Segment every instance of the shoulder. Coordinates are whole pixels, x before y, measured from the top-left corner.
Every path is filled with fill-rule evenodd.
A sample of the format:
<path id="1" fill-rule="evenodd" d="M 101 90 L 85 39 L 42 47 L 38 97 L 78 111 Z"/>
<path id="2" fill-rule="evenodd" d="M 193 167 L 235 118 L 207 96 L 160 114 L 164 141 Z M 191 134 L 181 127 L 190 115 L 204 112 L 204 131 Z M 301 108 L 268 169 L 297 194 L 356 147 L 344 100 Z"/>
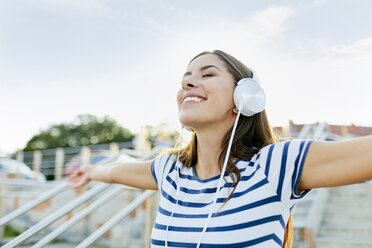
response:
<path id="1" fill-rule="evenodd" d="M 289 139 L 287 140 L 282 140 L 276 143 L 270 144 L 266 146 L 265 146 L 259 150 L 259 153 L 263 155 L 266 155 L 274 150 L 287 151 L 293 151 L 305 148 L 305 147 L 310 145 L 313 141 L 314 140 L 306 139 Z"/>
<path id="2" fill-rule="evenodd" d="M 153 165 L 161 166 L 165 166 L 170 163 L 174 162 L 176 159 L 176 155 L 172 153 L 164 153 L 162 154 L 161 154 L 154 159 L 152 163 L 153 163 Z"/>
<path id="3" fill-rule="evenodd" d="M 305 159 L 308 150 L 313 140 L 303 139 L 293 139 L 291 140 L 287 140 L 272 144 L 264 147 L 259 151 L 260 157 L 260 161 L 264 164 L 266 164 L 265 167 L 272 167 L 271 164 L 277 164 L 282 166 L 282 167 L 289 164 L 297 166 L 300 164 L 303 164 L 303 160 Z"/>

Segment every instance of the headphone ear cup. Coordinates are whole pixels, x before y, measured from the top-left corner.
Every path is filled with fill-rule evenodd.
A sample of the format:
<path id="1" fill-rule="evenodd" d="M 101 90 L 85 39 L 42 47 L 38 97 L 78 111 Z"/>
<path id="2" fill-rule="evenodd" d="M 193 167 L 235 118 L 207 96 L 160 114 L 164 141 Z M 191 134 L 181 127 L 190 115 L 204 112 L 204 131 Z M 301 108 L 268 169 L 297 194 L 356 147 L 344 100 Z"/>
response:
<path id="1" fill-rule="evenodd" d="M 234 90 L 234 102 L 237 109 L 241 111 L 244 116 L 252 116 L 258 113 L 263 111 L 265 108 L 266 99 L 264 91 L 259 82 L 251 78 L 242 78 L 238 83 Z"/>

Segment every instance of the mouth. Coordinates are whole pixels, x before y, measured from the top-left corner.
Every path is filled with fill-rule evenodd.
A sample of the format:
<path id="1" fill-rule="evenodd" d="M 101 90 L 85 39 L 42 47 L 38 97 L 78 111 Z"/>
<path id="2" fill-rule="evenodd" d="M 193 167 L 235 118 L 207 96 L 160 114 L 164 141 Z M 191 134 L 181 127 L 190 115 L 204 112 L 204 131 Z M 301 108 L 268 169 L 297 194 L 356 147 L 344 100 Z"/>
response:
<path id="1" fill-rule="evenodd" d="M 195 102 L 193 103 L 197 102 L 195 103 L 199 102 L 207 100 L 206 99 L 194 96 L 188 96 L 190 97 L 185 97 L 183 101 L 183 103 L 191 103 Z"/>

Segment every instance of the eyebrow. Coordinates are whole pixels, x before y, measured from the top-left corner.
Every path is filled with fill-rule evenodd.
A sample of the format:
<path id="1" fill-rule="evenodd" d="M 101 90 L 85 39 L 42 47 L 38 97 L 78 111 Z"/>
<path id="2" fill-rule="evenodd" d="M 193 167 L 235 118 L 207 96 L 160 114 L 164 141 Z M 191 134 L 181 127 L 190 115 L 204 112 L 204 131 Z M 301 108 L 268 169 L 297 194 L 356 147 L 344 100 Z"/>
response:
<path id="1" fill-rule="evenodd" d="M 216 68 L 218 71 L 221 71 L 217 66 L 213 65 L 207 65 L 202 67 L 201 66 L 200 71 L 202 71 L 212 67 Z M 189 71 L 187 71 L 184 75 L 183 77 L 193 74 Z"/>

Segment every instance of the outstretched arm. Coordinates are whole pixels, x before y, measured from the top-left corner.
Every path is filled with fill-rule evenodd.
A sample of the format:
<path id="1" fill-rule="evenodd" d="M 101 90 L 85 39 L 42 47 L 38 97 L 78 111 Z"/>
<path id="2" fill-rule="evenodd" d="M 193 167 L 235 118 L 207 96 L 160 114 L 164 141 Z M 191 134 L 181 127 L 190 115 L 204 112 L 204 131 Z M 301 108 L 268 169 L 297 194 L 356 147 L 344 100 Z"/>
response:
<path id="1" fill-rule="evenodd" d="M 328 187 L 345 185 L 357 183 L 372 179 L 372 135 L 345 141 L 331 142 L 322 142 L 314 141 L 310 147 L 305 161 L 299 186 L 298 192 L 308 189 L 322 187 Z"/>
<path id="2" fill-rule="evenodd" d="M 97 166 L 89 165 L 81 167 L 81 168 L 69 177 L 68 182 L 69 182 L 68 187 L 72 188 L 76 188 L 80 187 L 84 185 L 88 182 L 92 180 L 100 181 L 110 183 L 124 184 L 125 185 L 138 188 L 147 189 L 158 190 L 157 185 L 155 180 L 151 172 L 151 165 L 152 161 L 130 162 L 126 163 L 120 162 L 116 162 L 103 166 Z"/>

